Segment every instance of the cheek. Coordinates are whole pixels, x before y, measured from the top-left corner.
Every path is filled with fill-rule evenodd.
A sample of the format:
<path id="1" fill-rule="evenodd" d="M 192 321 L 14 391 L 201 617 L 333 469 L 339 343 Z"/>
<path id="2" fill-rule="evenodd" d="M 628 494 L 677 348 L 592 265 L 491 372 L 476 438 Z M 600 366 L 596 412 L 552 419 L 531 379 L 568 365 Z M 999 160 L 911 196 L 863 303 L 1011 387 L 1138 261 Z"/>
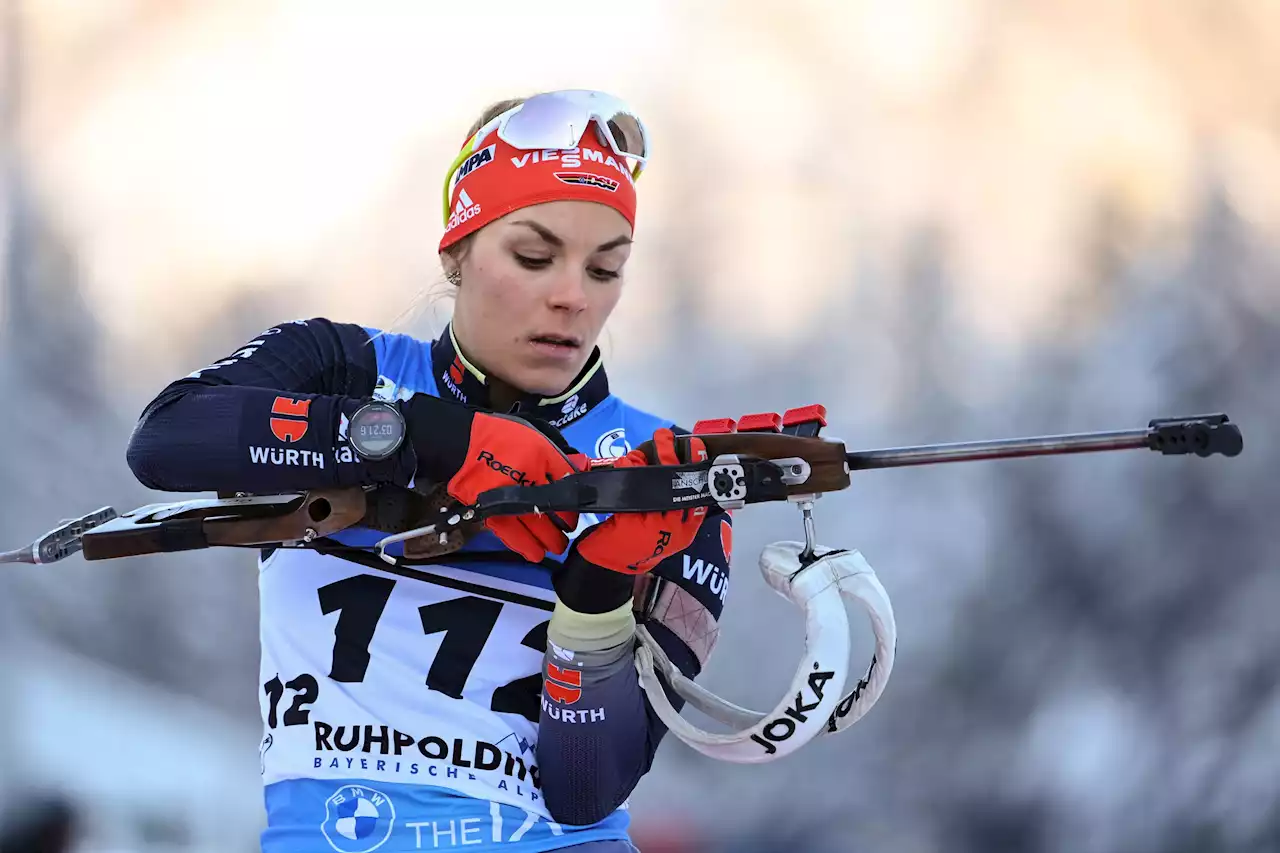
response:
<path id="1" fill-rule="evenodd" d="M 620 281 L 596 284 L 592 288 L 590 303 L 592 312 L 595 318 L 597 327 L 601 328 L 620 300 L 622 290 Z"/>
<path id="2" fill-rule="evenodd" d="M 464 280 L 463 290 L 468 292 L 474 313 L 488 320 L 502 320 L 527 314 L 531 291 L 520 270 L 499 264 L 476 264 L 471 277 Z"/>

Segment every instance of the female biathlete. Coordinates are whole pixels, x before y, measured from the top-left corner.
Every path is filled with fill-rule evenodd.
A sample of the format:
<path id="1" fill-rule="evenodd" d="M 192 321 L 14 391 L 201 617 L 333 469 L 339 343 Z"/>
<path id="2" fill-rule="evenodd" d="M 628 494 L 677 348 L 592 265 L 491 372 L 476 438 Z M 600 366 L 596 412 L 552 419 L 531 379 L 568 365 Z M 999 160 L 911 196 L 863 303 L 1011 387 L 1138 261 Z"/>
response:
<path id="1" fill-rule="evenodd" d="M 427 850 L 632 852 L 625 801 L 650 766 L 664 731 L 641 691 L 633 661 L 638 619 L 688 677 L 697 676 L 713 647 L 727 581 L 731 535 L 727 514 L 713 510 L 609 516 L 541 514 L 493 519 L 460 550 L 399 567 L 361 549 L 387 535 L 370 529 L 346 529 L 324 550 L 268 549 L 260 559 L 262 760 L 267 826 L 261 838 L 264 853 L 356 853 Z M 474 126 L 446 178 L 440 259 L 457 296 L 452 319 L 433 342 L 322 318 L 276 325 L 220 361 L 170 384 L 144 409 L 126 454 L 136 478 L 154 490 L 262 493 L 364 485 L 439 486 L 465 505 L 490 487 L 550 481 L 576 471 L 572 454 L 616 458 L 621 465 L 679 464 L 671 422 L 625 403 L 611 390 L 596 342 L 620 295 L 635 222 L 636 183 L 651 148 L 644 126 L 626 105 L 603 93 L 570 90 L 496 104 Z M 645 596 L 634 595 L 638 578 L 652 582 Z M 413 540 L 389 553 L 413 555 Z M 631 449 L 652 437 L 651 454 Z M 696 438 L 687 453 L 706 456 Z"/>

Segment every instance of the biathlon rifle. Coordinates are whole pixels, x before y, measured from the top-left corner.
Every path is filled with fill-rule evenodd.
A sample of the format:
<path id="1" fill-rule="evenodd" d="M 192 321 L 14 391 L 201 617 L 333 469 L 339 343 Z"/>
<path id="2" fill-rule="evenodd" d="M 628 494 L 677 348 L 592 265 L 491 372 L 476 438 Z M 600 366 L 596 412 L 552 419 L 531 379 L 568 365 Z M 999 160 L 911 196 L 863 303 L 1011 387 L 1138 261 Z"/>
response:
<path id="1" fill-rule="evenodd" d="M 386 562 L 413 564 L 414 559 L 387 554 L 389 544 L 447 534 L 494 516 L 557 511 L 604 513 L 661 511 L 708 505 L 733 510 L 755 503 L 786 500 L 799 504 L 804 514 L 807 544 L 814 547 L 812 505 L 818 496 L 850 487 L 850 472 L 945 463 L 1137 449 L 1145 449 L 1165 455 L 1237 456 L 1242 450 L 1242 433 L 1224 414 L 1150 420 L 1148 428 L 904 447 L 848 452 L 844 443 L 817 435 L 826 422 L 824 407 L 810 406 L 778 414 L 699 422 L 693 432 L 705 443 L 708 461 L 678 465 L 612 468 L 612 459 L 577 459 L 582 471 L 545 485 L 507 486 L 481 493 L 475 506 L 465 507 L 439 497 L 438 491 L 387 486 L 323 489 L 267 495 L 238 495 L 148 505 L 119 515 L 110 505 L 61 524 L 26 547 L 0 554 L 0 563 L 52 563 L 82 551 L 86 561 L 218 547 L 310 547 L 327 536 L 349 527 L 365 527 L 391 534 L 371 546 Z"/>
<path id="2" fill-rule="evenodd" d="M 1166 455 L 1237 456 L 1243 448 L 1242 431 L 1223 414 L 1149 420 L 1147 428 L 856 451 L 819 434 L 827 422 L 822 405 L 696 424 L 693 433 L 705 443 L 707 460 L 687 464 L 613 468 L 613 459 L 574 458 L 579 471 L 548 484 L 506 486 L 481 493 L 472 507 L 458 504 L 438 485 L 420 484 L 411 489 L 387 485 L 314 490 L 266 495 L 237 494 L 148 505 L 119 515 L 110 505 L 65 522 L 21 549 L 0 553 L 0 563 L 49 564 L 79 552 L 89 561 L 218 547 L 309 548 L 340 557 L 360 550 L 396 567 L 439 563 L 494 516 L 562 511 L 601 514 L 662 511 L 714 505 L 730 512 L 761 502 L 790 501 L 801 509 L 805 541 L 773 543 L 762 553 L 759 565 L 769 586 L 805 611 L 806 650 L 785 697 L 770 713 L 751 712 L 715 696 L 680 674 L 642 624 L 639 628 L 635 667 L 657 713 L 679 738 L 710 757 L 741 763 L 767 762 L 791 753 L 820 733 L 840 731 L 861 717 L 877 700 L 892 669 L 897 634 L 891 605 L 873 570 L 857 551 L 829 550 L 817 545 L 813 515 L 814 501 L 823 494 L 849 488 L 853 471 L 983 460 L 1143 449 Z M 843 694 L 849 654 L 849 629 L 844 602 L 858 602 L 868 611 L 877 644 L 870 668 L 851 693 Z M 692 726 L 670 705 L 657 673 L 693 706 L 739 731 L 714 734 Z M 367 528 L 386 534 L 370 547 L 345 546 L 329 537 L 348 528 Z M 400 554 L 387 550 L 400 542 Z"/>

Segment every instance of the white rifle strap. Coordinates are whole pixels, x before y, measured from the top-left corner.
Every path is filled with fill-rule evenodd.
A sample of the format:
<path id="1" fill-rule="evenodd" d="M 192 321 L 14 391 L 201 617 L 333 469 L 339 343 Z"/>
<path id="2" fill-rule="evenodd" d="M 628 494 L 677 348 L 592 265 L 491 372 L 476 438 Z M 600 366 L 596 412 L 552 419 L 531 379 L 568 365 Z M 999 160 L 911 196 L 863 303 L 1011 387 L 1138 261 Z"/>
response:
<path id="1" fill-rule="evenodd" d="M 894 664 L 896 649 L 896 622 L 889 596 L 872 569 L 859 552 L 845 552 L 850 559 L 840 562 L 840 570 L 844 573 L 839 582 L 842 597 L 848 602 L 861 604 L 870 621 L 875 641 L 875 650 L 865 675 L 841 701 L 827 728 L 828 733 L 842 731 L 864 716 L 877 701 L 885 689 Z M 782 547 L 789 548 L 800 543 L 776 543 L 768 548 Z"/>
<path id="2" fill-rule="evenodd" d="M 866 714 L 882 692 L 892 669 L 897 629 L 888 597 L 871 568 L 858 552 L 827 552 L 805 566 L 801 564 L 802 543 L 782 542 L 769 545 L 760 557 L 761 571 L 772 588 L 804 610 L 806 622 L 806 648 L 787 694 L 773 711 L 764 714 L 729 703 L 682 675 L 643 626 L 639 628 L 636 664 L 642 686 L 658 716 L 678 738 L 709 757 L 736 763 L 757 763 L 771 761 L 791 753 L 823 731 L 839 731 Z M 861 603 L 869 613 L 876 640 L 876 652 L 866 676 L 852 692 L 836 701 L 844 687 L 848 667 L 850 636 L 843 598 Z M 738 731 L 722 734 L 708 732 L 683 719 L 668 700 L 658 673 L 693 707 Z"/>

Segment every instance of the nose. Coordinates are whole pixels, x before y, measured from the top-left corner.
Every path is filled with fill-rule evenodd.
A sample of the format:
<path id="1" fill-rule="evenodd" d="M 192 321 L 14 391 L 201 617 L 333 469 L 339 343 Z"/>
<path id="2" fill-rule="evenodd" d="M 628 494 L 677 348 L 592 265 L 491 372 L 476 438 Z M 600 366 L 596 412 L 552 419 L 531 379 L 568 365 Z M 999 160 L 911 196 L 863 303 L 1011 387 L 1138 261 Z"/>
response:
<path id="1" fill-rule="evenodd" d="M 555 276 L 548 295 L 548 301 L 551 309 L 579 313 L 587 308 L 586 271 L 567 264 Z"/>

